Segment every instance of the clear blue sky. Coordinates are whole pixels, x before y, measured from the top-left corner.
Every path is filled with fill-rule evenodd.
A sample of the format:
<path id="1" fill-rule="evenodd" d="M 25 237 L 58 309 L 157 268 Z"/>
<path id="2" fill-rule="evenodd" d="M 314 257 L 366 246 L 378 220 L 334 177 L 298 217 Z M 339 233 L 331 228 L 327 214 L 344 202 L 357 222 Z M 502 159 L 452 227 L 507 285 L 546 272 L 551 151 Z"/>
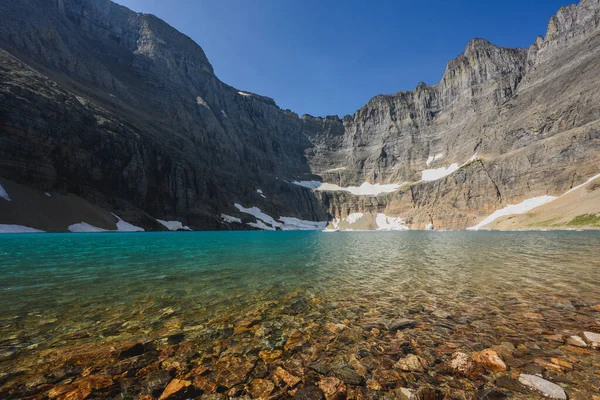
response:
<path id="1" fill-rule="evenodd" d="M 438 83 L 448 61 L 463 52 L 468 41 L 475 37 L 485 38 L 495 44 L 508 47 L 529 47 L 538 35 L 545 35 L 549 18 L 563 5 L 571 4 L 574 0 L 454 0 L 411 1 L 407 0 L 191 0 L 116 0 L 136 11 L 155 14 L 193 39 L 204 49 L 219 78 L 234 87 L 274 98 L 280 107 L 317 116 L 352 114 L 375 95 L 413 89 L 421 81 L 431 84 Z"/>

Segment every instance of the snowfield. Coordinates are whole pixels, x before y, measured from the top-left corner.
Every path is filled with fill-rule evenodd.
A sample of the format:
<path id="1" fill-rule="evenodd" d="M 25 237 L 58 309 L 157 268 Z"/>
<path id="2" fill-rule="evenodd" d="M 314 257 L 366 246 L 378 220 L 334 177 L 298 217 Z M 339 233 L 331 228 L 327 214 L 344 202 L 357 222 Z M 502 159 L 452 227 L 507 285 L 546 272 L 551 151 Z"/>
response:
<path id="1" fill-rule="evenodd" d="M 422 176 L 421 181 L 435 181 L 450 175 L 459 169 L 459 165 L 456 163 L 454 163 L 449 166 L 445 168 L 444 167 L 435 169 L 428 169 L 422 171 Z"/>
<path id="2" fill-rule="evenodd" d="M 7 201 L 12 201 L 8 194 L 2 185 L 0 185 L 0 198 L 2 198 L 6 200 Z"/>
<path id="3" fill-rule="evenodd" d="M 242 222 L 240 218 L 237 218 L 229 215 L 223 214 L 221 214 L 221 218 L 222 218 L 224 222 L 229 223 L 239 223 L 241 224 Z"/>
<path id="4" fill-rule="evenodd" d="M 103 232 L 107 232 L 107 230 L 97 227 L 82 221 L 82 222 L 70 225 L 68 228 L 69 231 L 75 233 L 86 233 Z"/>
<path id="5" fill-rule="evenodd" d="M 400 217 L 389 217 L 382 213 L 378 213 L 376 217 L 376 222 L 378 227 L 377 230 L 383 230 L 387 231 L 398 230 L 410 230 L 405 224 L 405 220 Z"/>
<path id="6" fill-rule="evenodd" d="M 43 233 L 46 231 L 39 230 L 34 228 L 18 225 L 4 224 L 0 224 L 0 233 Z"/>
<path id="7" fill-rule="evenodd" d="M 558 197 L 545 195 L 547 196 L 540 196 L 525 200 L 519 204 L 509 205 L 501 209 L 496 211 L 476 225 L 466 229 L 471 230 L 478 230 L 499 218 L 505 216 L 523 214 L 552 201 Z"/>
<path id="8" fill-rule="evenodd" d="M 338 185 L 329 183 L 325 183 L 317 181 L 293 181 L 292 184 L 308 188 L 313 190 L 326 191 L 344 191 L 349 192 L 355 195 L 370 196 L 376 196 L 383 193 L 390 193 L 396 191 L 406 183 L 398 184 L 373 184 L 365 182 L 359 186 L 342 187 Z"/>

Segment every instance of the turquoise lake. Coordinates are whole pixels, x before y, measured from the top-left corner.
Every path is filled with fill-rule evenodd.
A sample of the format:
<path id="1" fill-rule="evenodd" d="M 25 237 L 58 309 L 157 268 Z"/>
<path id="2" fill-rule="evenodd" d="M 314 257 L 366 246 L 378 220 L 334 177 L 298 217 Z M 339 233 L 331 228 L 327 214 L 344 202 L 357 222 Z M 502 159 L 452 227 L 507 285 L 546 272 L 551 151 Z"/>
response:
<path id="1" fill-rule="evenodd" d="M 376 326 L 383 333 L 386 322 L 403 317 L 415 322 L 413 339 L 433 349 L 452 343 L 452 349 L 478 350 L 507 340 L 517 344 L 540 340 L 543 335 L 559 332 L 575 332 L 600 326 L 600 314 L 593 308 L 600 304 L 600 232 L 192 232 L 182 233 L 21 234 L 0 236 L 0 396 L 10 390 L 36 391 L 24 388 L 23 374 L 13 378 L 10 372 L 24 368 L 26 376 L 47 376 L 50 365 L 40 361 L 57 351 L 107 343 L 153 341 L 167 345 L 187 342 L 213 352 L 216 340 L 226 340 L 243 355 L 283 349 L 286 361 L 286 345 L 298 332 L 316 342 L 330 334 L 324 326 L 344 325 L 349 334 L 335 355 L 355 352 L 368 341 L 359 333 Z M 598 380 L 591 372 L 590 384 Z"/>

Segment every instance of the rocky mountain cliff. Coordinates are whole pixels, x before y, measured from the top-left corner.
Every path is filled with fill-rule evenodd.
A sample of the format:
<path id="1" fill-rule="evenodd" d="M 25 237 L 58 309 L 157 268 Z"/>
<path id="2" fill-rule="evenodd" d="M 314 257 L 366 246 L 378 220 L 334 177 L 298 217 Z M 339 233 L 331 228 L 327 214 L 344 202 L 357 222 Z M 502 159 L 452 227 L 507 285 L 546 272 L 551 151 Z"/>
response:
<path id="1" fill-rule="evenodd" d="M 0 182 L 16 191 L 21 185 L 38 191 L 78 197 L 107 213 L 94 221 L 110 230 L 120 221 L 111 212 L 144 229 L 164 229 L 156 220 L 179 221 L 193 229 L 289 229 L 321 226 L 306 221 L 330 221 L 330 226 L 347 227 L 369 214 L 357 227 L 381 229 L 380 215 L 392 226 L 411 228 L 461 229 L 472 226 L 496 210 L 533 197 L 561 194 L 600 172 L 600 0 L 587 0 L 561 9 L 550 21 L 546 37 L 539 37 L 529 49 L 506 49 L 477 38 L 469 43 L 463 54 L 449 62 L 441 82 L 433 86 L 419 84 L 415 90 L 377 96 L 352 116 L 317 118 L 279 109 L 272 99 L 238 90 L 220 81 L 200 46 L 153 15 L 139 14 L 106 0 L 23 0 L 0 3 Z M 85 216 L 62 213 L 59 219 L 47 214 L 42 195 L 33 212 L 40 214 L 26 225 L 43 230 L 64 230 Z M 0 199 L 0 224 L 23 224 L 24 204 Z M 375 191 L 353 190 L 365 183 L 376 186 Z"/>

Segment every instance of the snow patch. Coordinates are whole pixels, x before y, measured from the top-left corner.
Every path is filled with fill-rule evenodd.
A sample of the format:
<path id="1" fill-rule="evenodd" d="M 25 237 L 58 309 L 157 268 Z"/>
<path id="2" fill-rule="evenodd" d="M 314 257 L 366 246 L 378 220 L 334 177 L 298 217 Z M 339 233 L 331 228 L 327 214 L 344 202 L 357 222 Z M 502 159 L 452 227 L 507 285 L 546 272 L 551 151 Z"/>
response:
<path id="1" fill-rule="evenodd" d="M 504 216 L 524 214 L 536 208 L 546 204 L 556 199 L 558 197 L 546 195 L 528 199 L 518 204 L 513 205 L 509 205 L 502 209 L 496 211 L 482 221 L 474 227 L 466 228 L 469 230 L 478 230 L 499 218 Z"/>
<path id="2" fill-rule="evenodd" d="M 249 97 L 253 96 L 252 95 L 252 94 L 240 91 L 237 93 L 242 96 Z"/>
<path id="3" fill-rule="evenodd" d="M 257 189 L 256 192 L 262 197 L 266 199 L 266 197 L 261 189 Z"/>
<path id="4" fill-rule="evenodd" d="M 73 224 L 68 227 L 69 232 L 80 233 L 84 233 L 103 232 L 107 232 L 107 230 L 97 227 L 94 226 L 82 221 L 81 223 Z"/>
<path id="5" fill-rule="evenodd" d="M 52 197 L 50 193 L 48 192 L 43 193 L 46 195 L 44 196 L 51 197 Z"/>
<path id="6" fill-rule="evenodd" d="M 117 215 L 113 213 L 111 214 L 116 217 L 118 221 L 116 225 L 117 227 L 117 231 L 122 232 L 143 232 L 146 230 L 142 228 L 131 224 L 123 220 Z"/>
<path id="7" fill-rule="evenodd" d="M 351 213 L 353 214 L 349 214 L 345 219 L 349 224 L 353 224 L 355 223 L 364 216 L 364 213 Z"/>
<path id="8" fill-rule="evenodd" d="M 600 178 L 600 174 L 598 174 L 592 177 L 582 184 L 579 185 L 571 189 L 562 195 L 563 196 L 576 190 L 587 185 L 588 184 L 593 181 Z M 0 196 L 1 198 L 1 193 Z"/>
<path id="9" fill-rule="evenodd" d="M 7 201 L 12 201 L 8 194 L 2 185 L 0 185 L 0 198 L 2 198 L 6 200 Z"/>
<path id="10" fill-rule="evenodd" d="M 444 157 L 444 153 L 439 153 L 439 154 L 431 156 L 431 154 L 428 158 L 426 162 L 427 167 L 428 166 L 432 163 L 439 159 L 443 158 Z"/>
<path id="11" fill-rule="evenodd" d="M 210 109 L 210 106 L 208 104 L 202 97 L 198 96 L 196 100 L 198 105 L 202 106 L 208 109 Z"/>
<path id="12" fill-rule="evenodd" d="M 393 231 L 398 230 L 410 230 L 405 224 L 405 219 L 398 217 L 389 217 L 382 213 L 378 213 L 376 217 L 377 230 Z"/>
<path id="13" fill-rule="evenodd" d="M 458 163 L 454 163 L 449 166 L 445 168 L 443 166 L 442 168 L 423 170 L 422 175 L 421 181 L 435 181 L 450 175 L 460 168 L 459 167 Z"/>
<path id="14" fill-rule="evenodd" d="M 44 231 L 29 227 L 25 226 L 18 225 L 4 224 L 0 224 L 0 233 L 44 233 Z"/>
<path id="15" fill-rule="evenodd" d="M 374 196 L 384 193 L 390 193 L 396 191 L 406 183 L 398 184 L 372 184 L 368 182 L 365 182 L 359 186 L 340 187 L 339 185 L 329 183 L 325 183 L 317 181 L 293 181 L 292 184 L 293 184 L 315 190 L 324 191 L 344 191 L 349 192 L 355 195 Z"/>
<path id="16" fill-rule="evenodd" d="M 331 172 L 335 172 L 345 170 L 348 168 L 344 167 L 339 167 L 337 168 L 331 169 L 324 171 L 326 173 Z"/>
<path id="17" fill-rule="evenodd" d="M 264 230 L 275 230 L 279 228 L 282 230 L 321 230 L 325 229 L 328 223 L 327 221 L 310 221 L 304 220 L 294 217 L 286 217 L 280 216 L 278 222 L 272 217 L 263 212 L 257 207 L 246 208 L 237 203 L 233 204 L 240 212 L 252 215 L 258 220 L 255 222 L 248 223 L 249 226 Z M 225 218 L 223 213 L 221 217 Z M 241 224 L 241 220 L 235 219 L 238 220 Z"/>
<path id="18" fill-rule="evenodd" d="M 182 230 L 190 231 L 193 229 L 191 229 L 187 226 L 183 226 L 182 222 L 178 221 L 167 221 L 159 219 L 156 219 L 157 223 L 158 222 L 171 231 L 175 231 Z"/>
<path id="19" fill-rule="evenodd" d="M 275 231 L 277 229 L 273 227 L 266 225 L 263 221 L 259 220 L 256 221 L 258 222 L 252 222 L 247 224 L 247 225 L 263 230 Z"/>
<path id="20" fill-rule="evenodd" d="M 471 162 L 478 160 L 478 154 L 476 153 L 468 160 L 463 165 L 463 166 Z"/>
<path id="21" fill-rule="evenodd" d="M 279 220 L 283 222 L 282 230 L 323 230 L 327 227 L 328 221 L 317 222 L 319 221 L 311 221 L 303 220 L 293 217 L 280 217 Z"/>
<path id="22" fill-rule="evenodd" d="M 242 223 L 241 219 L 236 217 L 230 216 L 225 214 L 221 214 L 221 218 L 222 218 L 224 222 L 229 223 Z"/>
<path id="23" fill-rule="evenodd" d="M 252 215 L 257 219 L 269 225 L 274 228 L 281 227 L 281 223 L 278 223 L 275 219 L 268 215 L 264 213 L 257 207 L 246 208 L 237 203 L 233 204 L 240 212 Z"/>

